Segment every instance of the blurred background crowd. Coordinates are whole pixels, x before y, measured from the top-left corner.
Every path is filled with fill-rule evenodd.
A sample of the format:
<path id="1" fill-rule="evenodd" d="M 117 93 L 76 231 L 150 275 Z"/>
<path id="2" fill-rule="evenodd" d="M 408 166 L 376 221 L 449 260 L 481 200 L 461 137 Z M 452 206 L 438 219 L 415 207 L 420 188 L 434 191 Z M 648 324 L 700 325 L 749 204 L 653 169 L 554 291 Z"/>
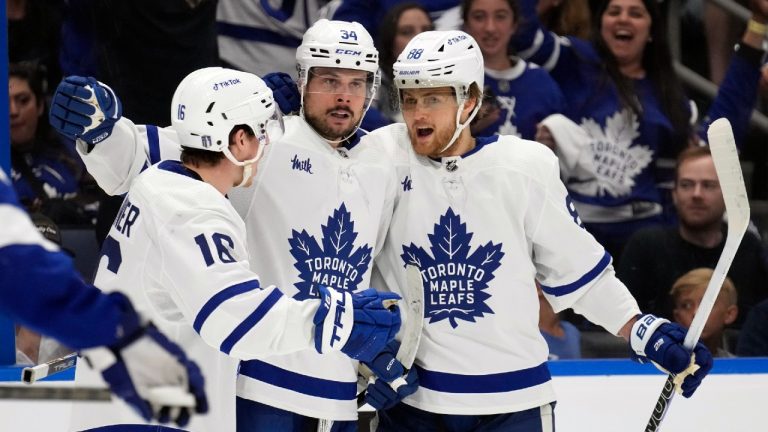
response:
<path id="1" fill-rule="evenodd" d="M 56 233 L 56 240 L 70 250 L 81 273 L 91 276 L 99 258 L 99 246 L 115 216 L 122 198 L 107 196 L 88 175 L 71 142 L 51 132 L 46 111 L 52 94 L 63 75 L 92 76 L 110 85 L 123 101 L 123 114 L 137 123 L 169 126 L 171 97 L 181 79 L 196 68 L 221 65 L 262 75 L 282 71 L 296 78 L 295 53 L 305 30 L 320 18 L 360 22 L 372 35 L 380 52 L 382 81 L 378 97 L 362 125 L 367 131 L 401 120 L 391 66 L 412 36 L 431 29 L 461 29 L 475 37 L 485 58 L 486 84 L 483 110 L 472 126 L 474 135 L 511 134 L 548 144 L 563 161 L 563 179 L 575 199 L 585 194 L 584 186 L 568 180 L 577 175 L 567 170 L 569 150 L 563 143 L 560 114 L 576 123 L 600 110 L 598 98 L 609 87 L 586 88 L 579 78 L 598 75 L 618 92 L 627 116 L 636 119 L 644 144 L 653 149 L 653 175 L 648 180 L 649 194 L 660 197 L 658 213 L 641 203 L 606 199 L 593 202 L 583 199 L 579 210 L 586 227 L 611 251 L 618 276 L 626 283 L 644 310 L 689 326 L 723 245 L 726 222 L 722 198 L 709 152 L 700 141 L 713 115 L 732 116 L 751 203 L 753 224 L 740 249 L 701 338 L 717 356 L 768 355 L 768 120 L 768 68 L 764 66 L 768 10 L 759 0 L 428 0 L 424 1 L 372 0 L 294 0 L 290 1 L 194 0 L 7 0 L 12 181 L 24 205 L 37 216 L 39 230 Z M 573 314 L 555 314 L 541 295 L 541 332 L 550 344 L 551 358 L 627 357 L 626 343 Z M 21 346 L 20 351 L 32 362 L 45 360 L 37 350 Z M 640 56 L 641 72 L 627 67 L 622 56 Z M 583 52 L 598 53 L 592 62 L 568 63 Z M 633 8 L 643 7 L 651 16 L 645 25 Z M 657 122 L 666 125 L 665 133 L 648 132 Z M 622 219 L 619 214 L 629 209 L 638 217 Z M 605 135 L 613 132 L 605 120 Z"/>

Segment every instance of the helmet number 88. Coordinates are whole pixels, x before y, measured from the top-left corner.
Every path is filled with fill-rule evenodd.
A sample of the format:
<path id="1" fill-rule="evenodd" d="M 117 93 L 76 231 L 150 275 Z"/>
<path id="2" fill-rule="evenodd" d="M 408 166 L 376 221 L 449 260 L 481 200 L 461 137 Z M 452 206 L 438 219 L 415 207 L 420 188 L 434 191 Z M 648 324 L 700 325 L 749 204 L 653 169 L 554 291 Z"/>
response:
<path id="1" fill-rule="evenodd" d="M 341 35 L 340 37 L 345 40 L 352 39 L 357 40 L 357 36 L 355 32 L 356 31 L 350 31 L 343 29 L 340 30 Z"/>
<path id="2" fill-rule="evenodd" d="M 423 53 L 424 49 L 412 49 L 408 54 L 406 58 L 409 59 L 419 59 Z"/>

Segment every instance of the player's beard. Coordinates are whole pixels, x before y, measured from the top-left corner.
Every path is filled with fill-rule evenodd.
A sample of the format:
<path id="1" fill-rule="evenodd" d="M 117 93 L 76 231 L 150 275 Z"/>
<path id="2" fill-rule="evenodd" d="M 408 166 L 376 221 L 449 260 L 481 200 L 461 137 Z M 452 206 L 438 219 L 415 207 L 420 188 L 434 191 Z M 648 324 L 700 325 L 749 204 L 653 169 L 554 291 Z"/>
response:
<path id="1" fill-rule="evenodd" d="M 345 139 L 352 135 L 358 127 L 359 117 L 355 117 L 354 112 L 346 107 L 336 107 L 326 110 L 323 116 L 318 116 L 305 112 L 305 118 L 307 122 L 319 135 L 328 140 L 335 141 Z M 346 111 L 350 116 L 351 122 L 349 127 L 340 131 L 336 130 L 328 125 L 325 121 L 324 116 L 328 115 L 329 112 L 339 110 Z"/>
<path id="2" fill-rule="evenodd" d="M 417 128 L 415 127 L 409 129 L 409 136 L 413 148 L 416 153 L 424 156 L 439 157 L 442 149 L 451 139 L 455 131 L 455 124 L 453 128 L 449 127 L 442 128 L 440 127 L 435 127 L 429 142 L 424 144 L 419 144 L 417 138 Z"/>

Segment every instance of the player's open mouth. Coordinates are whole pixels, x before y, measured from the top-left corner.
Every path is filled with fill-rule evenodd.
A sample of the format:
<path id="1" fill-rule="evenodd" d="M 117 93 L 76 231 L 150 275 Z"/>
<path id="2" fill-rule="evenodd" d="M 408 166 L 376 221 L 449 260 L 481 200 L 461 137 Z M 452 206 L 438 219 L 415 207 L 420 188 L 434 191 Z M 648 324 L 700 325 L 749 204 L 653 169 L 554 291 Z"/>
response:
<path id="1" fill-rule="evenodd" d="M 331 111 L 329 114 L 333 117 L 341 119 L 346 119 L 352 116 L 351 115 L 348 111 Z"/>
<path id="2" fill-rule="evenodd" d="M 433 133 L 433 129 L 431 128 L 417 128 L 417 136 L 420 137 L 426 137 L 432 134 Z"/>

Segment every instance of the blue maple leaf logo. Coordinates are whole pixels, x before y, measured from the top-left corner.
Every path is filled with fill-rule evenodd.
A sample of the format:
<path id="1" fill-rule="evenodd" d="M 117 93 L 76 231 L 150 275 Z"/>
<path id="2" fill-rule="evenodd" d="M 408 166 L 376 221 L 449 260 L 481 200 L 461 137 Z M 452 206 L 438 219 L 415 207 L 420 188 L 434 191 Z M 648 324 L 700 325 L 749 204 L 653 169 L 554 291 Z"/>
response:
<path id="1" fill-rule="evenodd" d="M 408 246 L 404 245 L 401 257 L 406 265 L 413 264 L 420 268 L 425 292 L 425 317 L 430 317 L 429 324 L 447 319 L 453 328 L 458 327 L 458 319 L 473 322 L 486 314 L 495 313 L 485 303 L 491 296 L 484 291 L 494 276 L 494 272 L 500 265 L 500 261 L 504 254 L 501 249 L 503 245 L 490 242 L 480 246 L 470 255 L 470 243 L 474 234 L 467 232 L 466 226 L 449 206 L 445 215 L 441 216 L 438 223 L 434 225 L 434 232 L 428 235 L 431 254 L 413 243 Z"/>
<path id="2" fill-rule="evenodd" d="M 299 292 L 293 297 L 299 300 L 318 298 L 317 284 L 348 291 L 356 290 L 370 264 L 372 248 L 366 244 L 354 249 L 354 243 L 358 235 L 354 230 L 354 223 L 343 202 L 328 219 L 326 224 L 321 226 L 322 235 L 321 244 L 305 230 L 300 231 L 292 230 L 292 236 L 289 240 L 290 251 L 296 261 L 294 266 L 299 272 L 300 281 L 295 284 Z"/>

